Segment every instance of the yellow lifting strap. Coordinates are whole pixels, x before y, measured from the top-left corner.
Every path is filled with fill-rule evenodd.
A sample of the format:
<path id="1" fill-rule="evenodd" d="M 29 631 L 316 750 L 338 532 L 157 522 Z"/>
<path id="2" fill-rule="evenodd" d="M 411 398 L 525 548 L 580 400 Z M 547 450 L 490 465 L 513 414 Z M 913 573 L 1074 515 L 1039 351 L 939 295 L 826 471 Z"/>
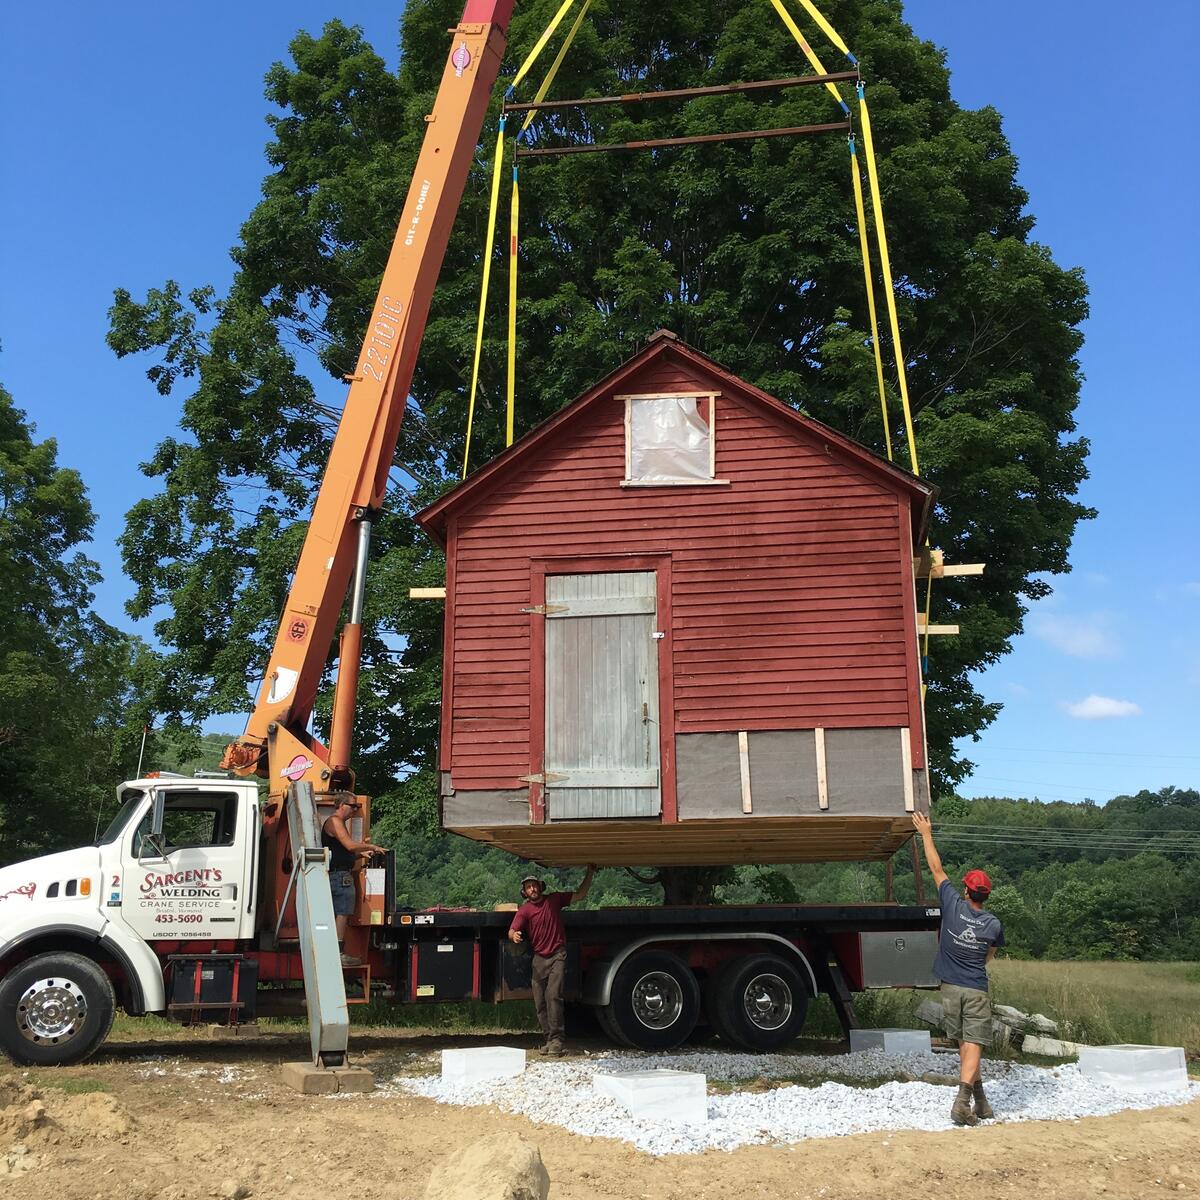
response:
<path id="1" fill-rule="evenodd" d="M 477 322 L 473 364 L 468 406 L 468 416 L 462 474 L 465 480 L 468 468 L 486 308 L 491 270 L 491 259 L 494 245 L 503 157 L 505 118 L 500 116 L 493 169 L 479 308 Z M 531 68 L 555 30 L 574 4 L 576 0 L 564 0 L 555 15 L 523 62 L 506 93 L 510 96 Z"/>
<path id="2" fill-rule="evenodd" d="M 506 447 L 511 446 L 514 440 L 515 406 L 516 336 L 518 261 L 519 190 L 517 165 L 514 161 L 512 176 L 512 187 L 510 217 L 510 244 L 508 300 L 506 404 Z"/>
<path id="3" fill-rule="evenodd" d="M 467 474 L 479 373 L 487 298 L 489 286 L 501 176 L 503 167 L 503 152 L 505 121 L 501 116 L 497 137 L 492 177 L 488 223 L 485 244 L 480 301 L 478 310 L 471 382 L 469 395 L 468 414 L 462 473 L 464 480 Z"/>
<path id="4" fill-rule="evenodd" d="M 885 383 L 872 276 L 869 241 L 861 180 L 861 174 L 857 156 L 855 140 L 852 136 L 848 139 L 850 154 L 853 188 L 869 316 L 873 352 L 887 455 L 889 462 L 894 459 Z"/>
<path id="5" fill-rule="evenodd" d="M 809 14 L 830 40 L 849 60 L 853 64 L 857 66 L 857 60 L 838 33 L 817 8 L 811 0 L 800 0 L 801 5 Z"/>
<path id="6" fill-rule="evenodd" d="M 904 356 L 901 342 L 897 309 L 895 303 L 893 278 L 891 271 L 871 130 L 870 118 L 863 85 L 859 82 L 857 89 L 860 106 L 860 118 L 866 154 L 868 175 L 885 295 L 887 303 L 901 397 L 911 469 L 914 475 L 920 475 L 914 427 L 908 391 Z"/>
<path id="7" fill-rule="evenodd" d="M 827 73 L 820 59 L 810 46 L 781 0 L 771 0 L 772 5 L 816 72 L 822 76 Z M 833 83 L 825 83 L 826 88 L 845 113 L 849 115 L 850 110 Z"/>
<path id="8" fill-rule="evenodd" d="M 506 446 L 511 446 L 514 440 L 517 313 L 518 290 L 519 192 L 518 164 L 514 158 L 512 174 L 512 186 L 510 216 L 507 373 L 506 388 Z M 539 103 L 545 98 L 590 7 L 591 0 L 585 0 L 554 60 L 534 97 L 533 103 Z M 535 117 L 535 110 L 527 113 L 514 141 L 518 141 L 527 132 Z"/>

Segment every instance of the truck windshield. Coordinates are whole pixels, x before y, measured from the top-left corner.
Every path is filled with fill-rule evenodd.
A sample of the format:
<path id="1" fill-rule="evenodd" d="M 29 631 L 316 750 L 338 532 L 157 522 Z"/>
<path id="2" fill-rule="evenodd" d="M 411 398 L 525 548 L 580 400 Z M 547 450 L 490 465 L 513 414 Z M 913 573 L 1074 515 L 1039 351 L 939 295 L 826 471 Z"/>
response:
<path id="1" fill-rule="evenodd" d="M 95 844 L 98 846 L 110 844 L 119 838 L 138 810 L 146 792 L 139 789 L 129 789 L 123 793 L 123 802 L 120 808 L 104 832 Z"/>

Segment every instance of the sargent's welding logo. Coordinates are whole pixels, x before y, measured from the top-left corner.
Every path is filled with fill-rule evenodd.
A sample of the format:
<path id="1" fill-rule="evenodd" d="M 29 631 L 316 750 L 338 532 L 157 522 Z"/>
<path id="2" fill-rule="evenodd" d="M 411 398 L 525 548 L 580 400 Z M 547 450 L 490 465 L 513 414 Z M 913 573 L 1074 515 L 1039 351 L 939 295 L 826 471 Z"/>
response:
<path id="1" fill-rule="evenodd" d="M 220 868 L 196 868 L 167 873 L 145 875 L 140 885 L 140 892 L 147 898 L 154 896 L 164 899 L 220 898 L 222 894 L 219 888 L 214 889 L 212 885 L 221 883 L 222 873 Z"/>
<path id="2" fill-rule="evenodd" d="M 454 51 L 451 57 L 451 62 L 455 69 L 456 77 L 461 77 L 464 71 L 471 63 L 472 57 L 464 41 Z"/>

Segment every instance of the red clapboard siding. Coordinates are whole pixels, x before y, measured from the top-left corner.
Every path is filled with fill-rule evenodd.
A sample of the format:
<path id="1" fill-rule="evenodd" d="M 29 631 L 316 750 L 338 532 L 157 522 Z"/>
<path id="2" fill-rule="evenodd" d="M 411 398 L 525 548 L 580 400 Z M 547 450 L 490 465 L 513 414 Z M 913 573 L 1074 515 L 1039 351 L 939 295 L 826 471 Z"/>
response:
<path id="1" fill-rule="evenodd" d="M 532 594 L 535 561 L 552 575 L 554 559 L 669 555 L 671 627 L 662 645 L 670 655 L 674 711 L 663 714 L 664 739 L 676 733 L 742 730 L 911 726 L 917 767 L 922 765 L 919 693 L 913 682 L 914 601 L 902 556 L 912 552 L 910 497 L 885 475 L 854 462 L 832 433 L 800 427 L 684 353 L 653 355 L 542 438 L 537 452 L 454 509 L 445 531 L 455 587 L 449 597 L 446 700 L 451 708 L 443 729 L 442 764 L 458 789 L 512 789 L 529 770 L 534 698 L 530 671 L 542 618 L 521 611 L 542 599 Z M 624 403 L 614 395 L 661 392 L 716 392 L 716 477 L 728 483 L 678 487 L 621 487 L 625 461 Z M 611 570 L 627 569 L 614 557 Z"/>

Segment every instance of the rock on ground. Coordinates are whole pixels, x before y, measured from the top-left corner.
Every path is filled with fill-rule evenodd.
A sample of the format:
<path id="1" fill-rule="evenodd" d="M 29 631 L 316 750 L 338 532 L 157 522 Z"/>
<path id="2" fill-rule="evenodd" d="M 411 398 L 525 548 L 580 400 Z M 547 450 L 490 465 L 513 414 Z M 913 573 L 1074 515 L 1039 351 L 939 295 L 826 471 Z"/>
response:
<path id="1" fill-rule="evenodd" d="M 548 1200 L 550 1181 L 538 1148 L 518 1134 L 496 1134 L 476 1141 L 456 1152 L 432 1171 L 426 1190 L 426 1200 Z"/>
<path id="2" fill-rule="evenodd" d="M 1078 1044 L 1053 1038 L 1034 1035 L 1028 1035 L 1024 1038 L 1021 1049 L 1026 1053 L 1041 1055 L 1049 1057 L 1066 1058 L 1077 1057 L 1079 1050 Z"/>

